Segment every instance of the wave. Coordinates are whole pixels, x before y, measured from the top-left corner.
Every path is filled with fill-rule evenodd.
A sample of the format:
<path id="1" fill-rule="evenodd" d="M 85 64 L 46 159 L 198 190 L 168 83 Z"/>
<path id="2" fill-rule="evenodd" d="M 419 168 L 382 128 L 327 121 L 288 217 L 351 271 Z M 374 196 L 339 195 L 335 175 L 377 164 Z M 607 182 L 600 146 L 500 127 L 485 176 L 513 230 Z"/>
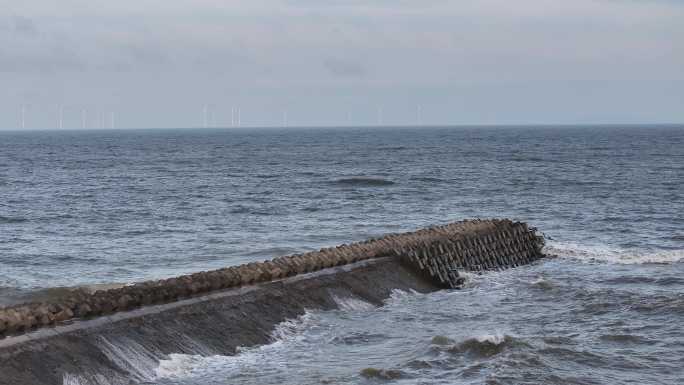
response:
<path id="1" fill-rule="evenodd" d="M 448 182 L 447 180 L 435 177 L 413 177 L 415 178 L 411 178 L 411 180 L 424 182 L 433 183 L 443 183 Z"/>
<path id="2" fill-rule="evenodd" d="M 360 376 L 370 379 L 393 380 L 401 379 L 407 376 L 403 372 L 399 370 L 389 369 L 381 369 L 370 367 L 360 370 Z"/>
<path id="3" fill-rule="evenodd" d="M 520 162 L 543 162 L 546 160 L 540 157 L 530 156 L 513 156 L 511 157 L 502 159 L 503 161 Z"/>
<path id="4" fill-rule="evenodd" d="M 659 264 L 664 264 L 673 263 L 684 261 L 684 250 L 671 250 L 647 251 L 636 249 L 625 249 L 615 248 L 603 245 L 580 245 L 573 243 L 561 243 L 555 242 L 547 245 L 544 249 L 545 253 L 562 257 L 571 258 L 591 262 L 601 262 L 621 264 L 644 264 L 648 263 Z"/>
<path id="5" fill-rule="evenodd" d="M 684 278 L 674 277 L 673 276 L 667 277 L 636 276 L 632 275 L 627 275 L 614 278 L 607 279 L 602 282 L 610 284 L 620 285 L 641 284 L 648 284 L 660 286 L 673 286 L 684 285 Z"/>
<path id="6" fill-rule="evenodd" d="M 393 181 L 381 178 L 365 177 L 354 177 L 350 178 L 346 178 L 338 179 L 333 184 L 344 186 L 357 187 L 377 187 L 394 185 L 395 183 Z"/>
<path id="7" fill-rule="evenodd" d="M 230 356 L 220 355 L 205 356 L 201 355 L 179 354 L 171 354 L 165 359 L 160 360 L 155 372 L 155 378 L 160 379 L 180 379 L 199 376 L 205 373 L 218 370 L 223 373 L 235 373 L 237 377 L 242 373 L 251 375 L 281 372 L 288 364 L 290 358 L 288 353 L 290 345 L 299 343 L 307 339 L 305 331 L 318 321 L 315 314 L 308 311 L 298 318 L 281 322 L 270 335 L 272 340 L 270 344 L 251 347 L 238 347 L 235 355 Z"/>
<path id="8" fill-rule="evenodd" d="M 239 204 L 231 208 L 229 212 L 232 214 L 247 214 L 263 216 L 282 215 L 281 209 L 276 207 L 256 206 L 239 205 Z"/>
<path id="9" fill-rule="evenodd" d="M 626 334 L 606 334 L 599 336 L 600 340 L 611 342 L 623 344 L 652 344 L 653 342 L 646 338 L 638 335 Z"/>
<path id="10" fill-rule="evenodd" d="M 353 331 L 353 332 L 342 333 L 333 337 L 328 341 L 332 344 L 339 345 L 345 345 L 354 346 L 380 342 L 385 341 L 389 338 L 386 334 L 378 333 L 374 333 L 362 331 L 358 332 Z"/>
<path id="11" fill-rule="evenodd" d="M 378 150 L 395 151 L 399 151 L 404 150 L 410 148 L 406 146 L 389 146 L 387 147 L 382 147 Z"/>
<path id="12" fill-rule="evenodd" d="M 27 218 L 17 217 L 10 217 L 0 216 L 0 224 L 13 224 L 27 222 L 28 220 Z"/>
<path id="13" fill-rule="evenodd" d="M 543 277 L 538 277 L 538 278 L 531 282 L 531 286 L 535 288 L 540 289 L 544 291 L 550 291 L 555 289 L 556 285 L 551 281 Z"/>
<path id="14" fill-rule="evenodd" d="M 471 337 L 459 343 L 452 346 L 447 350 L 451 353 L 472 355 L 478 357 L 490 357 L 496 355 L 513 346 L 521 344 L 518 340 L 511 336 L 504 334 L 485 334 L 480 336 Z"/>
<path id="15" fill-rule="evenodd" d="M 442 335 L 437 335 L 432 338 L 431 343 L 433 345 L 438 345 L 443 346 L 450 345 L 454 343 L 454 341 L 447 337 Z"/>
<path id="16" fill-rule="evenodd" d="M 358 298 L 354 297 L 343 297 L 335 295 L 331 295 L 338 308 L 339 309 L 345 311 L 365 311 L 372 310 L 376 308 L 376 306 L 368 302 Z"/>
<path id="17" fill-rule="evenodd" d="M 302 208 L 302 211 L 309 212 L 317 212 L 322 210 L 322 208 L 317 206 L 309 206 Z"/>

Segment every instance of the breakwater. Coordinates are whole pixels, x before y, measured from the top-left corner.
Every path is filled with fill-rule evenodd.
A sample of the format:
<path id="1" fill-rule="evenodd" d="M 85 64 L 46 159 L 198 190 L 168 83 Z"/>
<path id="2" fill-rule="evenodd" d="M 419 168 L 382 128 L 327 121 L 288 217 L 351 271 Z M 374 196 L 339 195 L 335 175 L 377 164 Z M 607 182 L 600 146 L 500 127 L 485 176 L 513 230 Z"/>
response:
<path id="1" fill-rule="evenodd" d="M 64 375 L 84 376 L 92 383 L 103 373 L 112 378 L 147 380 L 144 374 L 124 363 L 117 352 L 129 349 L 111 341 L 122 341 L 142 347 L 152 356 L 157 357 L 176 352 L 190 352 L 198 346 L 213 354 L 232 354 L 238 346 L 249 346 L 266 342 L 275 324 L 303 313 L 305 308 L 335 309 L 338 298 L 357 297 L 378 305 L 395 289 L 426 291 L 458 287 L 463 281 L 458 271 L 479 271 L 512 267 L 529 263 L 542 257 L 543 238 L 525 224 L 508 220 L 472 220 L 433 227 L 409 233 L 391 234 L 379 238 L 303 254 L 275 258 L 267 261 L 132 285 L 93 293 L 80 293 L 47 303 L 26 304 L 0 309 L 0 333 L 9 336 L 0 341 L 0 384 L 61 383 Z"/>

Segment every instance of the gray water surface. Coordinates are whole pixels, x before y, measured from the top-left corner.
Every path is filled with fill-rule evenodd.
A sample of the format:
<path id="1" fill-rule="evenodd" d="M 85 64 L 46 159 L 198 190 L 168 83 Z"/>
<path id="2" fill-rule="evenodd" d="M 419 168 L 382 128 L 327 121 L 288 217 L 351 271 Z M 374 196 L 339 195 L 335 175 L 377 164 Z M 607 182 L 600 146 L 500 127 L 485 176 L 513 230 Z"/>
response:
<path id="1" fill-rule="evenodd" d="M 341 129 L 168 130 L 33 132 L 0 132 L 0 305 L 48 294 L 57 286 L 121 283 L 175 275 L 267 258 L 465 218 L 509 217 L 535 225 L 549 237 L 547 251 L 560 256 L 528 267 L 470 277 L 464 290 L 427 294 L 399 293 L 377 309 L 355 299 L 340 299 L 342 311 L 315 311 L 279 326 L 271 345 L 246 349 L 236 356 L 174 355 L 142 360 L 135 353 L 128 357 L 144 374 L 145 381 L 163 384 L 376 384 L 684 384 L 684 280 L 682 276 L 684 252 L 684 126 L 605 126 L 601 127 L 493 127 Z M 68 377 L 64 384 L 79 384 L 79 377 Z"/>

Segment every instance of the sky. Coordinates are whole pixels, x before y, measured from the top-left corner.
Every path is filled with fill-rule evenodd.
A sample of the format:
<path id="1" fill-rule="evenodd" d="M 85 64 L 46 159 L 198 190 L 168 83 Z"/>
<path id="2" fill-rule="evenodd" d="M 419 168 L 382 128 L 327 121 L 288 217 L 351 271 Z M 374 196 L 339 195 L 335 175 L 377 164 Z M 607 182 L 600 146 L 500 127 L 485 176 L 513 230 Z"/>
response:
<path id="1" fill-rule="evenodd" d="M 58 129 L 61 114 L 62 128 L 124 128 L 228 126 L 236 124 L 238 107 L 242 126 L 438 125 L 509 124 L 684 123 L 684 1 L 672 0 L 347 0 L 0 0 L 0 129 Z"/>

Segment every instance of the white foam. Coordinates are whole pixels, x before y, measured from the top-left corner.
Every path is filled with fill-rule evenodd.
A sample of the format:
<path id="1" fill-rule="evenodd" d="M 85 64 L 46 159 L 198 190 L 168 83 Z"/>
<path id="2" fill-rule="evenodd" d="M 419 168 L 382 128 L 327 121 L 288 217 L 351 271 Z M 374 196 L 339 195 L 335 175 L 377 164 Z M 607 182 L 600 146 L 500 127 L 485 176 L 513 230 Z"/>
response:
<path id="1" fill-rule="evenodd" d="M 65 373 L 63 376 L 63 385 L 84 385 L 88 384 L 86 381 L 82 376 L 69 373 Z"/>
<path id="2" fill-rule="evenodd" d="M 314 313 L 307 311 L 304 315 L 292 320 L 285 321 L 277 325 L 271 336 L 272 343 L 254 347 L 238 347 L 237 354 L 232 356 L 216 355 L 208 356 L 180 354 L 171 354 L 165 359 L 160 360 L 155 372 L 155 378 L 161 378 L 178 379 L 190 377 L 218 370 L 222 373 L 233 373 L 237 375 L 252 376 L 265 375 L 269 373 L 276 374 L 282 371 L 291 359 L 295 359 L 287 353 L 293 344 L 302 343 L 306 338 L 305 331 L 317 321 Z"/>
<path id="3" fill-rule="evenodd" d="M 390 294 L 389 298 L 384 301 L 385 307 L 392 306 L 403 306 L 409 302 L 423 295 L 423 294 L 415 290 L 411 289 L 407 290 L 397 289 L 393 289 Z"/>
<path id="4" fill-rule="evenodd" d="M 377 307 L 372 304 L 359 298 L 351 296 L 347 297 L 341 297 L 333 294 L 332 297 L 335 302 L 340 310 L 349 311 L 367 311 L 375 309 Z"/>
<path id="5" fill-rule="evenodd" d="M 111 340 L 104 337 L 100 337 L 100 349 L 107 357 L 111 361 L 119 367 L 125 370 L 135 379 L 141 381 L 149 380 L 155 377 L 155 368 L 160 356 L 149 351 L 139 344 L 131 340 Z"/>
<path id="6" fill-rule="evenodd" d="M 210 357 L 206 358 L 198 355 L 176 354 L 170 354 L 167 359 L 160 360 L 159 365 L 155 371 L 156 378 L 182 378 L 191 375 L 194 369 L 202 365 L 203 360 L 210 359 Z"/>
<path id="7" fill-rule="evenodd" d="M 623 249 L 601 245 L 581 245 L 574 243 L 567 243 L 555 242 L 547 245 L 544 249 L 544 253 L 586 261 L 595 261 L 622 264 L 664 263 L 672 263 L 684 260 L 684 250 L 672 250 L 651 252 L 635 249 Z"/>
<path id="8" fill-rule="evenodd" d="M 487 342 L 495 345 L 499 345 L 505 342 L 506 336 L 506 335 L 501 333 L 498 333 L 494 334 L 485 334 L 472 337 L 476 340 L 481 343 Z"/>
<path id="9" fill-rule="evenodd" d="M 89 375 L 91 376 L 78 375 L 70 373 L 65 373 L 63 376 L 63 385 L 119 385 L 130 384 L 130 381 L 126 379 L 109 378 L 101 374 Z"/>
<path id="10" fill-rule="evenodd" d="M 295 319 L 285 320 L 277 325 L 271 335 L 272 339 L 274 343 L 281 342 L 286 342 L 301 339 L 303 333 L 309 326 L 315 322 L 315 316 L 313 312 L 307 310 L 304 314 Z"/>

